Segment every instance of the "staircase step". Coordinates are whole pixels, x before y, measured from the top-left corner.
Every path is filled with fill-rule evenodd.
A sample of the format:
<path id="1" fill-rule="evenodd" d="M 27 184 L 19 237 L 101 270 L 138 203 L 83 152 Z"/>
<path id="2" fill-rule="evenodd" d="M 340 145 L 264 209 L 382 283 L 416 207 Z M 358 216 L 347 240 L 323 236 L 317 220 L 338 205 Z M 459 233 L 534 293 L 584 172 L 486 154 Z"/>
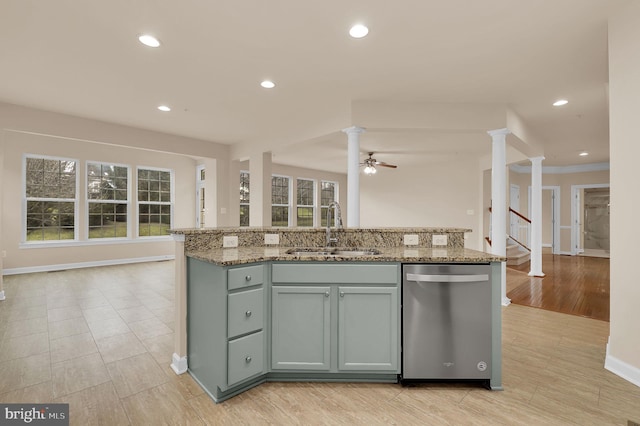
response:
<path id="1" fill-rule="evenodd" d="M 529 261 L 530 259 L 530 253 L 526 252 L 521 252 L 517 255 L 513 256 L 508 256 L 507 259 L 507 265 L 520 265 Z"/>

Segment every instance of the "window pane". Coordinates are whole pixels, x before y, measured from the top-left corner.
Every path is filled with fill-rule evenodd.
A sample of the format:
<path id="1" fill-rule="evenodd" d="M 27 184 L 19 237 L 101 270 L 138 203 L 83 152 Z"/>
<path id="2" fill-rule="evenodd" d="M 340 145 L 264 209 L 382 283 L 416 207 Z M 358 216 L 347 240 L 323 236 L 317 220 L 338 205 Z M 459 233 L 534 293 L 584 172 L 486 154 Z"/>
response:
<path id="1" fill-rule="evenodd" d="M 75 170 L 75 161 L 65 160 L 58 160 L 35 158 L 26 158 L 25 180 L 26 184 L 26 197 L 31 198 L 75 198 L 76 179 Z"/>
<path id="2" fill-rule="evenodd" d="M 240 203 L 250 203 L 250 194 L 249 190 L 250 186 L 250 177 L 248 172 L 240 172 Z"/>
<path id="3" fill-rule="evenodd" d="M 314 209 L 311 207 L 297 207 L 297 225 L 301 227 L 309 227 L 313 226 L 313 213 Z"/>
<path id="4" fill-rule="evenodd" d="M 322 181 L 321 184 L 321 206 L 327 206 L 333 201 L 335 201 L 336 197 L 336 185 L 334 182 L 330 182 Z"/>
<path id="5" fill-rule="evenodd" d="M 273 176 L 272 179 L 272 204 L 289 204 L 289 177 Z"/>
<path id="6" fill-rule="evenodd" d="M 297 205 L 303 205 L 310 206 L 315 204 L 314 195 L 314 181 L 310 180 L 297 179 Z"/>
<path id="7" fill-rule="evenodd" d="M 128 167 L 103 164 L 87 163 L 87 195 L 89 200 L 113 200 L 124 201 L 128 200 Z"/>
<path id="8" fill-rule="evenodd" d="M 64 240 L 74 239 L 74 227 L 75 217 L 74 212 L 75 206 L 74 202 L 29 201 L 28 201 L 27 202 L 27 214 L 26 218 L 27 228 L 27 241 Z"/>
<path id="9" fill-rule="evenodd" d="M 103 203 L 89 202 L 89 238 L 127 238 L 127 204 Z"/>
<path id="10" fill-rule="evenodd" d="M 249 226 L 249 205 L 241 205 L 240 208 L 240 226 Z"/>
<path id="11" fill-rule="evenodd" d="M 289 225 L 288 220 L 288 214 L 289 208 L 282 206 L 272 206 L 272 226 L 279 226 L 286 227 Z"/>

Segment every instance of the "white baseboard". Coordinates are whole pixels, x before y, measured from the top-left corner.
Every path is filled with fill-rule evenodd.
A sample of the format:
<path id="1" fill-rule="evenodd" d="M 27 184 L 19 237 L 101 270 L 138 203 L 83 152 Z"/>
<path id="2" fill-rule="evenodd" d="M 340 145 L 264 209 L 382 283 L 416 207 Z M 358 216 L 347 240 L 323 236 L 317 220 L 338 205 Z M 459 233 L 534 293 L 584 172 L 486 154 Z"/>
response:
<path id="1" fill-rule="evenodd" d="M 609 354 L 609 344 L 608 342 L 606 348 L 606 352 L 605 363 L 604 368 L 609 371 L 624 379 L 637 386 L 640 387 L 640 368 L 631 365 L 625 362 L 620 360 Z"/>
<path id="2" fill-rule="evenodd" d="M 13 275 L 38 272 L 45 272 L 94 267 L 138 263 L 149 262 L 175 259 L 175 255 L 163 255 L 161 256 L 155 256 L 136 258 L 118 259 L 84 262 L 64 264 L 48 265 L 29 267 L 2 269 L 2 275 Z"/>
<path id="3" fill-rule="evenodd" d="M 186 356 L 182 357 L 181 357 L 176 353 L 174 353 L 172 359 L 171 367 L 177 375 L 179 375 L 184 373 L 188 370 L 187 358 Z"/>

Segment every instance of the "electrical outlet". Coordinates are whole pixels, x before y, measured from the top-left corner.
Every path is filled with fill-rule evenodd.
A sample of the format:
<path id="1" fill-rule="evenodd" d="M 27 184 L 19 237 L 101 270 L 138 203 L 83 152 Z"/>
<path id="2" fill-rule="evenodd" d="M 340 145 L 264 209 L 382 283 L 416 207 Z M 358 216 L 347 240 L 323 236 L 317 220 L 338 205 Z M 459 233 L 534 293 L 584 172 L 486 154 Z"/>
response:
<path id="1" fill-rule="evenodd" d="M 442 235 L 433 235 L 432 238 L 432 246 L 445 246 L 447 245 L 447 241 L 448 239 L 446 234 Z"/>
<path id="2" fill-rule="evenodd" d="M 264 237 L 264 244 L 267 245 L 275 245 L 279 244 L 279 234 L 265 234 Z"/>
<path id="3" fill-rule="evenodd" d="M 466 215 L 474 215 L 475 213 L 473 209 L 468 209 L 466 213 L 468 214 Z"/>
<path id="4" fill-rule="evenodd" d="M 238 247 L 238 236 L 223 236 L 223 247 L 226 248 Z"/>
<path id="5" fill-rule="evenodd" d="M 407 234 L 405 235 L 404 236 L 404 245 L 410 246 L 411 245 L 418 245 L 419 243 L 419 238 L 417 234 Z"/>

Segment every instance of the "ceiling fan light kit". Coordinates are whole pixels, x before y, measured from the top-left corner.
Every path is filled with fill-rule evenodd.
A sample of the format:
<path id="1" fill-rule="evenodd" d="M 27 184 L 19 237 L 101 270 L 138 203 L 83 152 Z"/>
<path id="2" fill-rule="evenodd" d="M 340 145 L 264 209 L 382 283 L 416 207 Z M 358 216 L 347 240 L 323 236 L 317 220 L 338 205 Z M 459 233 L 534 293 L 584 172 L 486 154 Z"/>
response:
<path id="1" fill-rule="evenodd" d="M 383 162 L 378 161 L 372 157 L 374 153 L 369 151 L 368 155 L 369 157 L 364 160 L 360 165 L 365 167 L 363 171 L 366 175 L 374 175 L 377 171 L 376 166 L 386 167 L 391 168 L 397 168 L 397 166 Z"/>

